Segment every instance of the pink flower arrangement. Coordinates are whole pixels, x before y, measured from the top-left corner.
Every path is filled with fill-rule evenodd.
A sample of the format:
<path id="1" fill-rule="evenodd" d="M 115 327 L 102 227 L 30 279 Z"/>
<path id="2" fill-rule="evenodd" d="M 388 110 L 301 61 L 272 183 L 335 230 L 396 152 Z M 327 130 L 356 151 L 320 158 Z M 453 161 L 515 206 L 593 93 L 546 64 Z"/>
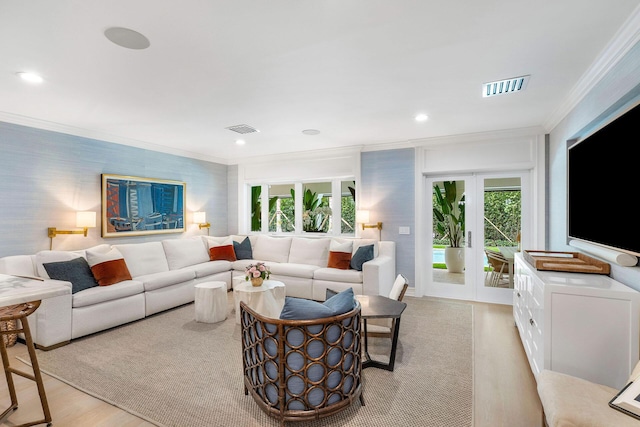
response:
<path id="1" fill-rule="evenodd" d="M 269 269 L 262 261 L 257 263 L 248 265 L 245 270 L 246 273 L 245 280 L 248 281 L 252 278 L 261 278 L 265 280 L 269 279 L 270 275 Z"/>

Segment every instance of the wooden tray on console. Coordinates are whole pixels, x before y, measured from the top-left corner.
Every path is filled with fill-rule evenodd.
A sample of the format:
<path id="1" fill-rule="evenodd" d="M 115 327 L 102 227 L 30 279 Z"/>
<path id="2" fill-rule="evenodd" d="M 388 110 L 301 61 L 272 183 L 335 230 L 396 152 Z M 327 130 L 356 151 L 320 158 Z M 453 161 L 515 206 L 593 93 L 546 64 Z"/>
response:
<path id="1" fill-rule="evenodd" d="M 525 250 L 522 255 L 526 261 L 538 270 L 560 271 L 567 272 L 581 273 L 610 274 L 610 265 L 606 263 L 578 252 L 561 252 L 545 251 Z"/>

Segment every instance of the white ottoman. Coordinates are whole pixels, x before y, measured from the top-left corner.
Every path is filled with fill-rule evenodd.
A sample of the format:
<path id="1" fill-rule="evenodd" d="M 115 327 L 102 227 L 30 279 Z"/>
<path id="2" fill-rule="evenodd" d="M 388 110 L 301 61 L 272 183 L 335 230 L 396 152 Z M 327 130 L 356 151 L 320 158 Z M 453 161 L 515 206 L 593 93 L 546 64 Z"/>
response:
<path id="1" fill-rule="evenodd" d="M 196 322 L 213 323 L 224 321 L 227 316 L 227 287 L 226 282 L 216 281 L 200 283 L 195 285 L 195 318 Z"/>

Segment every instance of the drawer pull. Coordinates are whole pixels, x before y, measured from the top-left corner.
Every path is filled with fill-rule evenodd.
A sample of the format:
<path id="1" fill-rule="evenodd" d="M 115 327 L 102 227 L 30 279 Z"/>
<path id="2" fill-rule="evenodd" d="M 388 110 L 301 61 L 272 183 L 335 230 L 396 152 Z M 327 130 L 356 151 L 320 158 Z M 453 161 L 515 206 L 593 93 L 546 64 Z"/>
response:
<path id="1" fill-rule="evenodd" d="M 521 297 L 521 296 L 520 292 L 517 292 L 517 297 Z"/>
<path id="2" fill-rule="evenodd" d="M 535 323 L 533 319 L 531 318 L 530 317 L 529 323 L 532 325 L 536 324 Z"/>

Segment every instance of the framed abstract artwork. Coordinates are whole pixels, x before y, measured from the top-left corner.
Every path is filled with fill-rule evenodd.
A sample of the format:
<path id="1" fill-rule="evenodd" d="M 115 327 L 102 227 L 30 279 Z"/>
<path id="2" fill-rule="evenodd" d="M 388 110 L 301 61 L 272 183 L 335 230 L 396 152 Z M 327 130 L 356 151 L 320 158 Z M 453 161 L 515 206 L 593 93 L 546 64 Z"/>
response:
<path id="1" fill-rule="evenodd" d="M 115 237 L 170 233 L 179 233 L 185 231 L 185 216 L 184 212 L 186 192 L 186 183 L 177 181 L 107 174 L 102 174 L 102 237 Z"/>

